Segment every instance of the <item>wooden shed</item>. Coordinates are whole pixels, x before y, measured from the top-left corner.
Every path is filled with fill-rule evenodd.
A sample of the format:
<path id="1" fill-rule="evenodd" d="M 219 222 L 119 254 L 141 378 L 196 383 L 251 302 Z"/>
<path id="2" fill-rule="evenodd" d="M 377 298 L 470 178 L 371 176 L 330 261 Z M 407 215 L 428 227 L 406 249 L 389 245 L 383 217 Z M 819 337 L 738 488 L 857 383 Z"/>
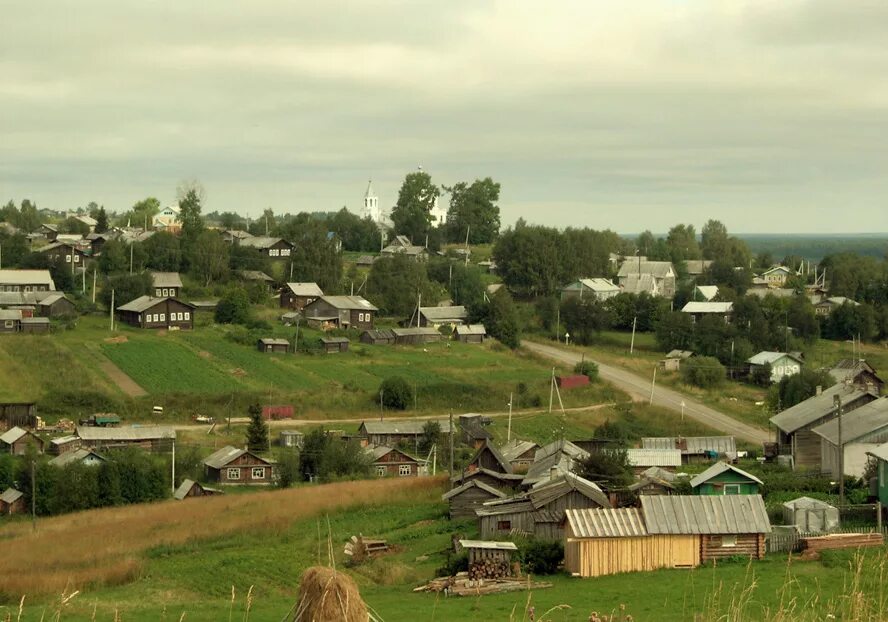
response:
<path id="1" fill-rule="evenodd" d="M 690 480 L 690 484 L 696 495 L 735 495 L 758 494 L 763 483 L 760 479 L 738 468 L 723 462 L 718 462 Z"/>
<path id="2" fill-rule="evenodd" d="M 24 513 L 26 510 L 26 501 L 23 493 L 13 488 L 7 488 L 0 496 L 0 515 L 7 515 Z"/>
<path id="3" fill-rule="evenodd" d="M 43 453 L 44 447 L 44 441 L 32 432 L 16 426 L 8 430 L 0 436 L 0 451 L 16 455 L 25 455 L 29 447 L 33 447 L 37 453 Z"/>
<path id="4" fill-rule="evenodd" d="M 174 498 L 178 500 L 182 500 L 186 498 L 192 497 L 215 496 L 213 495 L 225 494 L 221 490 L 205 486 L 190 479 L 185 479 L 173 494 Z"/>
<path id="5" fill-rule="evenodd" d="M 332 353 L 347 352 L 349 347 L 349 340 L 344 337 L 325 337 L 320 339 L 323 350 L 327 353 Z"/>
<path id="6" fill-rule="evenodd" d="M 463 539 L 459 541 L 460 547 L 468 553 L 468 562 L 470 567 L 477 563 L 492 560 L 498 562 L 511 563 L 513 553 L 517 553 L 517 546 L 511 542 L 487 541 L 469 540 Z"/>
<path id="7" fill-rule="evenodd" d="M 449 514 L 451 519 L 472 518 L 476 517 L 475 510 L 479 508 L 486 502 L 497 499 L 503 499 L 507 497 L 506 493 L 479 480 L 471 479 L 442 495 L 442 500 L 447 501 L 449 505 Z"/>
<path id="8" fill-rule="evenodd" d="M 457 341 L 465 343 L 482 343 L 487 337 L 487 331 L 483 324 L 471 324 L 469 325 L 458 325 L 454 332 L 454 337 Z"/>
<path id="9" fill-rule="evenodd" d="M 395 343 L 404 345 L 409 344 L 423 344 L 433 342 L 441 341 L 443 336 L 438 330 L 432 327 L 409 327 L 407 328 L 399 328 L 391 329 L 395 336 Z"/>
<path id="10" fill-rule="evenodd" d="M 276 338 L 262 338 L 257 340 L 257 350 L 264 353 L 288 353 L 290 345 L 286 339 Z"/>
<path id="11" fill-rule="evenodd" d="M 373 345 L 390 345 L 396 343 L 396 337 L 394 333 L 391 329 L 375 329 L 364 331 L 359 338 L 362 343 Z"/>
<path id="12" fill-rule="evenodd" d="M 46 333 L 50 332 L 51 325 L 48 317 L 23 317 L 20 323 L 20 329 L 22 333 Z"/>

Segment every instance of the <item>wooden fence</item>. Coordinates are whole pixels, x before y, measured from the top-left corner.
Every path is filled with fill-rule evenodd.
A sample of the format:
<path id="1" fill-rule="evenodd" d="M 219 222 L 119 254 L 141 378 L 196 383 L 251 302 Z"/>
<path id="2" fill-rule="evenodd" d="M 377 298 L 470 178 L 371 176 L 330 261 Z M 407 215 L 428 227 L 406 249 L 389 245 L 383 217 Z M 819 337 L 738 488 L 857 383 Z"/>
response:
<path id="1" fill-rule="evenodd" d="M 827 533 L 821 532 L 800 532 L 802 533 L 770 534 L 767 539 L 767 552 L 771 553 L 782 552 L 799 552 L 801 549 L 801 539 L 809 537 L 828 535 Z M 862 527 L 858 528 L 842 528 L 828 532 L 832 534 L 840 533 L 842 534 L 849 533 L 882 533 L 888 541 L 888 527 L 876 528 L 878 527 Z"/>

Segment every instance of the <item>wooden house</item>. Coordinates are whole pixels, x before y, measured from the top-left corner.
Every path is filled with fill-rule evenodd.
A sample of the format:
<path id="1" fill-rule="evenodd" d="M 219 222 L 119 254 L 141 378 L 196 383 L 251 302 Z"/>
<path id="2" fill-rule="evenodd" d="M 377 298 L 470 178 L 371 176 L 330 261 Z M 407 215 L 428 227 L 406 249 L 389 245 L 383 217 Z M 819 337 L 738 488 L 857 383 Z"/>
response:
<path id="1" fill-rule="evenodd" d="M 710 462 L 722 456 L 732 459 L 737 458 L 736 442 L 734 436 L 707 436 L 703 437 L 648 437 L 642 438 L 642 448 L 649 449 L 680 449 L 683 464 L 705 462 Z"/>
<path id="2" fill-rule="evenodd" d="M 324 294 L 320 287 L 316 283 L 310 282 L 291 282 L 285 284 L 280 294 L 280 307 L 298 311 L 302 311 L 306 305 L 311 303 Z"/>
<path id="3" fill-rule="evenodd" d="M 336 353 L 347 352 L 349 347 L 349 340 L 344 337 L 323 337 L 319 339 L 322 348 L 325 353 Z"/>
<path id="4" fill-rule="evenodd" d="M 289 242 L 281 238 L 260 236 L 246 238 L 240 239 L 238 244 L 243 247 L 255 248 L 264 256 L 271 260 L 287 260 L 291 257 L 294 246 Z"/>
<path id="5" fill-rule="evenodd" d="M 181 301 L 175 298 L 142 296 L 117 308 L 117 314 L 119 321 L 139 328 L 160 329 L 192 329 L 195 306 L 189 303 Z"/>
<path id="6" fill-rule="evenodd" d="M 248 283 L 255 284 L 260 284 L 266 292 L 272 292 L 274 289 L 275 282 L 273 278 L 264 272 L 255 270 L 239 270 L 235 273 L 240 279 Z"/>
<path id="7" fill-rule="evenodd" d="M 391 257 L 397 255 L 404 255 L 418 261 L 427 260 L 427 251 L 425 247 L 412 244 L 411 240 L 403 235 L 397 235 L 389 244 L 381 250 L 381 256 L 386 257 Z"/>
<path id="8" fill-rule="evenodd" d="M 290 345 L 286 339 L 278 338 L 262 338 L 257 340 L 257 348 L 259 352 L 268 353 L 286 353 L 289 351 Z"/>
<path id="9" fill-rule="evenodd" d="M 184 479 L 173 495 L 174 499 L 179 500 L 183 500 L 187 498 L 197 497 L 212 496 L 223 494 L 223 491 L 215 488 L 211 488 L 203 485 L 190 479 Z"/>
<path id="10" fill-rule="evenodd" d="M 765 537 L 771 529 L 763 501 L 760 495 L 726 496 L 678 496 L 649 495 L 641 497 L 641 508 L 599 509 L 569 509 L 565 511 L 564 531 L 565 543 L 565 569 L 575 576 L 592 577 L 628 572 L 655 570 L 661 568 L 691 568 L 712 560 L 741 556 L 762 559 L 765 553 Z"/>
<path id="11" fill-rule="evenodd" d="M 395 338 L 395 343 L 401 345 L 411 345 L 422 344 L 441 341 L 444 337 L 437 329 L 430 327 L 410 327 L 406 328 L 396 328 L 390 329 Z"/>
<path id="12" fill-rule="evenodd" d="M 820 317 L 828 317 L 834 309 L 841 307 L 844 305 L 855 306 L 859 306 L 860 303 L 845 297 L 828 297 L 818 302 L 814 306 L 815 314 Z"/>
<path id="13" fill-rule="evenodd" d="M 563 535 L 562 521 L 565 510 L 598 507 L 610 507 L 608 498 L 596 484 L 571 473 L 558 473 L 552 478 L 535 486 L 528 491 L 509 498 L 487 502 L 475 511 L 479 521 L 479 530 L 483 539 L 493 539 L 514 533 L 528 534 L 543 539 L 560 539 Z"/>
<path id="14" fill-rule="evenodd" d="M 621 264 L 618 273 L 618 282 L 624 292 L 640 294 L 646 292 L 653 296 L 660 296 L 669 299 L 674 297 L 676 289 L 676 272 L 671 262 L 657 261 L 647 261 L 640 258 L 629 258 Z"/>
<path id="15" fill-rule="evenodd" d="M 89 245 L 89 249 L 91 257 L 97 257 L 101 255 L 105 245 L 109 240 L 113 240 L 115 236 L 109 233 L 98 233 L 92 232 L 85 237 Z"/>
<path id="16" fill-rule="evenodd" d="M 792 276 L 796 275 L 796 272 L 785 266 L 779 265 L 771 268 L 761 274 L 761 277 L 769 287 L 783 287 Z"/>
<path id="17" fill-rule="evenodd" d="M 733 302 L 698 302 L 692 301 L 685 304 L 680 312 L 690 315 L 693 322 L 698 322 L 705 317 L 719 317 L 726 323 L 730 323 L 733 313 Z"/>
<path id="18" fill-rule="evenodd" d="M 58 264 L 63 263 L 73 270 L 84 266 L 87 257 L 83 250 L 73 243 L 56 241 L 37 249 L 35 252 L 46 255 L 49 262 Z M 73 268 L 71 267 L 73 262 Z"/>
<path id="19" fill-rule="evenodd" d="M 0 402 L 0 422 L 5 423 L 1 427 L 12 427 L 16 426 L 33 428 L 37 426 L 36 403 L 32 402 Z"/>
<path id="20" fill-rule="evenodd" d="M 224 484 L 249 485 L 268 485 L 274 482 L 276 474 L 276 463 L 245 449 L 239 449 L 232 446 L 227 446 L 218 450 L 203 460 L 208 480 Z"/>
<path id="21" fill-rule="evenodd" d="M 0 437 L 0 452 L 7 453 L 18 456 L 25 455 L 31 447 L 37 453 L 42 454 L 44 450 L 44 440 L 29 430 L 16 426 L 3 433 Z"/>
<path id="22" fill-rule="evenodd" d="M 627 487 L 628 491 L 636 496 L 647 495 L 653 495 L 672 494 L 675 489 L 674 484 L 670 481 L 656 477 L 642 474 L 637 481 Z"/>
<path id="23" fill-rule="evenodd" d="M 493 436 L 486 427 L 490 422 L 490 419 L 475 413 L 468 413 L 459 415 L 458 422 L 459 425 L 458 430 L 463 443 L 478 450 L 487 445 L 491 445 L 493 440 Z"/>
<path id="24" fill-rule="evenodd" d="M 39 236 L 44 238 L 49 241 L 54 241 L 59 233 L 59 229 L 58 225 L 46 223 L 44 223 L 37 229 L 35 233 Z"/>
<path id="25" fill-rule="evenodd" d="M 841 383 L 819 392 L 814 396 L 782 411 L 769 419 L 777 431 L 778 452 L 784 455 L 792 455 L 794 467 L 816 470 L 821 469 L 821 438 L 813 432 L 815 428 L 835 418 L 836 414 L 835 398 L 841 398 L 843 413 L 848 413 L 877 399 L 877 395 L 855 386 Z"/>
<path id="26" fill-rule="evenodd" d="M 498 499 L 506 499 L 507 493 L 480 480 L 472 478 L 465 481 L 460 485 L 443 494 L 442 500 L 447 501 L 449 506 L 449 515 L 451 519 L 476 518 L 475 510 L 481 507 L 486 502 Z"/>
<path id="27" fill-rule="evenodd" d="M 414 312 L 408 323 L 409 326 L 429 327 L 437 329 L 442 326 L 457 326 L 466 323 L 468 316 L 467 309 L 463 306 L 435 306 L 433 307 L 420 307 L 418 310 L 419 319 L 417 324 L 417 311 Z"/>
<path id="28" fill-rule="evenodd" d="M 492 488 L 511 493 L 515 492 L 522 488 L 523 475 L 519 473 L 505 473 L 484 468 L 481 468 L 470 471 L 465 470 L 451 476 L 451 485 L 461 485 L 471 481 L 482 483 Z"/>
<path id="29" fill-rule="evenodd" d="M 877 374 L 875 369 L 868 363 L 864 360 L 841 359 L 828 372 L 835 380 L 838 383 L 850 384 L 862 389 L 866 390 L 877 395 L 881 395 L 884 389 L 885 383 Z"/>
<path id="30" fill-rule="evenodd" d="M 151 272 L 152 287 L 155 298 L 176 298 L 181 295 L 183 286 L 180 276 L 178 272 Z"/>
<path id="31" fill-rule="evenodd" d="M 405 477 L 414 477 L 420 475 L 424 462 L 398 449 L 385 446 L 378 446 L 368 450 L 370 456 L 373 473 L 378 477 L 388 477 L 392 476 Z"/>
<path id="32" fill-rule="evenodd" d="M 458 341 L 464 343 L 483 343 L 487 337 L 487 331 L 483 324 L 472 324 L 470 325 L 463 325 L 457 326 L 454 332 L 454 338 Z"/>
<path id="33" fill-rule="evenodd" d="M 792 376 L 801 372 L 803 362 L 799 357 L 789 353 L 778 352 L 762 351 L 747 360 L 746 363 L 749 365 L 750 373 L 754 372 L 756 369 L 770 366 L 771 373 L 770 378 L 772 383 L 778 383 L 784 377 Z"/>
<path id="34" fill-rule="evenodd" d="M 764 485 L 761 480 L 745 471 L 724 462 L 718 462 L 690 480 L 690 484 L 695 494 L 708 496 L 717 495 L 756 495 L 760 493 L 760 487 Z"/>
<path id="35" fill-rule="evenodd" d="M 176 438 L 176 432 L 174 428 L 165 426 L 140 426 L 118 427 L 105 427 L 85 425 L 78 425 L 76 429 L 76 434 L 81 440 L 81 447 L 99 450 L 104 449 L 114 449 L 130 447 L 137 447 L 155 453 L 169 453 Z"/>
<path id="36" fill-rule="evenodd" d="M 49 271 L 45 269 L 0 269 L 0 292 L 30 292 L 51 291 L 55 291 L 55 285 Z"/>
<path id="37" fill-rule="evenodd" d="M 693 351 L 671 350 L 659 363 L 660 368 L 666 371 L 679 371 L 682 362 L 693 356 Z"/>
<path id="38" fill-rule="evenodd" d="M 572 298 L 581 300 L 588 299 L 603 301 L 614 297 L 621 292 L 620 287 L 607 278 L 581 278 L 561 288 L 560 293 L 561 300 L 566 300 Z"/>
<path id="39" fill-rule="evenodd" d="M 81 448 L 71 451 L 65 452 L 50 460 L 48 464 L 58 467 L 63 468 L 73 464 L 79 464 L 87 466 L 98 466 L 107 461 L 105 458 L 94 451 L 86 448 Z"/>
<path id="40" fill-rule="evenodd" d="M 431 421 L 438 423 L 440 429 L 440 433 L 446 437 L 450 434 L 449 419 L 436 420 L 364 421 L 358 428 L 358 436 L 361 440 L 361 444 L 367 446 L 382 446 L 395 447 L 403 442 L 414 449 L 418 448 L 420 438 L 424 433 L 424 426 Z"/>
<path id="41" fill-rule="evenodd" d="M 63 454 L 80 448 L 81 444 L 81 439 L 75 435 L 68 435 L 51 439 L 48 448 L 48 453 L 52 455 L 58 456 Z"/>
<path id="42" fill-rule="evenodd" d="M 512 468 L 510 462 L 504 457 L 500 451 L 491 445 L 484 443 L 475 453 L 466 466 L 464 471 L 470 472 L 482 468 L 503 473 L 512 473 Z"/>
<path id="43" fill-rule="evenodd" d="M 16 333 L 21 331 L 21 321 L 24 313 L 19 309 L 0 309 L 0 333 Z"/>
<path id="44" fill-rule="evenodd" d="M 49 294 L 38 299 L 37 304 L 38 314 L 42 317 L 51 318 L 55 318 L 67 316 L 72 316 L 76 314 L 76 308 L 73 302 L 68 299 L 63 292 L 50 292 Z"/>
<path id="45" fill-rule="evenodd" d="M 888 398 L 883 397 L 872 401 L 845 414 L 843 404 L 841 443 L 844 455 L 844 474 L 853 477 L 861 477 L 866 467 L 869 452 L 876 450 L 880 445 L 888 441 Z M 811 430 L 821 439 L 821 472 L 837 478 L 840 472 L 839 443 L 839 418 L 834 418 Z"/>
<path id="46" fill-rule="evenodd" d="M 45 317 L 23 317 L 20 322 L 20 331 L 23 333 L 46 333 L 50 332 L 51 326 L 49 318 Z"/>
<path id="47" fill-rule="evenodd" d="M 7 515 L 22 514 L 27 511 L 26 500 L 22 492 L 10 487 L 5 490 L 0 496 L 0 515 Z"/>
<path id="48" fill-rule="evenodd" d="M 393 345 L 396 341 L 396 334 L 390 329 L 375 329 L 371 330 L 366 330 L 361 334 L 360 339 L 361 343 L 373 345 Z"/>
<path id="49" fill-rule="evenodd" d="M 353 328 L 361 330 L 369 330 L 373 328 L 373 317 L 378 308 L 360 296 L 321 296 L 304 307 L 303 312 L 309 325 L 323 329 L 330 328 Z"/>
<path id="50" fill-rule="evenodd" d="M 679 449 L 656 449 L 630 448 L 625 450 L 627 455 L 627 461 L 637 475 L 650 467 L 657 467 L 674 470 L 680 467 L 682 463 L 681 452 Z"/>
<path id="51" fill-rule="evenodd" d="M 536 450 L 540 448 L 538 444 L 532 441 L 521 441 L 516 439 L 499 448 L 504 458 L 510 463 L 513 472 L 525 472 L 533 462 Z"/>

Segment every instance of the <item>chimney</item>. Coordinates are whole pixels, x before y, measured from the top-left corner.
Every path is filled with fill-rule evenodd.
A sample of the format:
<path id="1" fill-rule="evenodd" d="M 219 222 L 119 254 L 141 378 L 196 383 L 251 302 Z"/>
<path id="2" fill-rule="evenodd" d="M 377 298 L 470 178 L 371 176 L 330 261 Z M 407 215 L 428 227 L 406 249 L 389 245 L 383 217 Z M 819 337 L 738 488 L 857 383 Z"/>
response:
<path id="1" fill-rule="evenodd" d="M 821 387 L 823 386 L 819 385 L 816 388 L 816 396 L 820 396 L 822 393 L 823 388 Z"/>

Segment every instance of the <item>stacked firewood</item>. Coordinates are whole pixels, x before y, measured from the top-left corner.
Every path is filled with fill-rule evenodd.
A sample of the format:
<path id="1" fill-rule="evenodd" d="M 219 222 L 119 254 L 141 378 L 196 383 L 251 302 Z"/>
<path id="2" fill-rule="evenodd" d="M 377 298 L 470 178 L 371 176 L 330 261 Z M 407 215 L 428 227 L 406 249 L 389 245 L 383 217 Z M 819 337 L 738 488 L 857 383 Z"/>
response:
<path id="1" fill-rule="evenodd" d="M 834 549 L 853 548 L 879 546 L 884 545 L 884 536 L 879 533 L 847 533 L 845 534 L 834 534 L 802 538 L 801 543 L 802 549 L 808 551 L 820 551 Z"/>
<path id="2" fill-rule="evenodd" d="M 500 561 L 492 559 L 485 559 L 472 564 L 469 569 L 469 580 L 490 579 L 498 579 L 505 578 L 510 576 L 510 567 L 508 563 L 504 561 Z"/>

